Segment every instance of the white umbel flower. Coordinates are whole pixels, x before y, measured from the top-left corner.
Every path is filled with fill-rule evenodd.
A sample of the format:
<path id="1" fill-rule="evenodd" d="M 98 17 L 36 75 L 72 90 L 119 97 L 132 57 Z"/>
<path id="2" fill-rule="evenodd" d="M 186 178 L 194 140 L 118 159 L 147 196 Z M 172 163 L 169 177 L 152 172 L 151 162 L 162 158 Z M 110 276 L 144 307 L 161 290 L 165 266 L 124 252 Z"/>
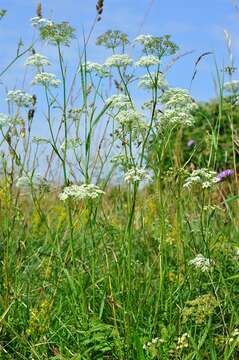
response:
<path id="1" fill-rule="evenodd" d="M 120 109 L 129 107 L 131 104 L 131 103 L 128 97 L 123 94 L 116 94 L 106 99 L 106 105 L 109 105 L 110 108 L 113 108 Z"/>
<path id="2" fill-rule="evenodd" d="M 191 113 L 185 109 L 165 109 L 162 115 L 160 115 L 160 119 L 159 128 L 164 129 L 164 128 L 176 125 L 183 126 L 191 126 L 194 124 L 195 120 Z"/>
<path id="3" fill-rule="evenodd" d="M 233 80 L 229 82 L 227 82 L 224 84 L 224 88 L 227 92 L 234 93 L 235 93 L 239 91 L 239 80 Z"/>
<path id="4" fill-rule="evenodd" d="M 192 110 L 197 107 L 197 105 L 189 94 L 187 90 L 178 88 L 170 88 L 161 94 L 159 99 L 164 106 L 164 110 L 160 118 L 159 128 L 164 129 L 165 127 L 177 125 L 180 126 L 192 126 L 195 120 L 192 114 Z"/>
<path id="5" fill-rule="evenodd" d="M 147 128 L 147 124 L 144 121 L 144 115 L 139 112 L 135 110 L 131 109 L 127 110 L 121 110 L 115 118 L 121 125 L 129 126 L 128 125 L 132 128 L 139 128 L 137 129 Z"/>
<path id="6" fill-rule="evenodd" d="M 124 54 L 114 54 L 106 60 L 105 65 L 109 67 L 125 67 L 132 64 L 133 62 L 133 61 L 128 55 Z"/>
<path id="7" fill-rule="evenodd" d="M 17 106 L 22 107 L 27 107 L 31 106 L 32 102 L 32 95 L 29 94 L 22 90 L 12 90 L 8 92 L 6 100 L 9 102 L 15 103 Z"/>
<path id="8" fill-rule="evenodd" d="M 203 189 L 206 189 L 211 187 L 216 183 L 218 182 L 217 177 L 217 173 L 214 171 L 209 170 L 204 168 L 200 169 L 198 169 L 193 171 L 189 177 L 187 177 L 185 182 L 183 186 L 185 188 L 190 188 L 194 185 L 196 184 L 200 185 Z"/>
<path id="9" fill-rule="evenodd" d="M 189 340 L 189 335 L 188 333 L 184 333 L 182 336 L 178 337 L 177 342 L 176 350 L 182 351 L 181 350 L 188 347 L 189 345 L 188 338 Z"/>
<path id="10" fill-rule="evenodd" d="M 0 128 L 7 127 L 5 126 L 9 127 L 15 124 L 15 123 L 14 119 L 10 117 L 10 116 L 3 113 L 0 113 Z"/>
<path id="11" fill-rule="evenodd" d="M 169 88 L 162 94 L 160 98 L 162 103 L 165 105 L 165 108 L 170 109 L 181 109 L 185 110 L 190 111 L 197 107 L 197 105 L 193 100 L 186 89 L 176 88 Z"/>
<path id="12" fill-rule="evenodd" d="M 39 28 L 43 26 L 52 24 L 52 21 L 51 21 L 47 19 L 42 17 L 37 16 L 35 17 L 34 17 L 30 19 L 31 23 L 32 26 L 36 28 Z"/>
<path id="13" fill-rule="evenodd" d="M 82 64 L 81 67 L 82 69 L 88 73 L 94 73 L 99 76 L 102 77 L 109 77 L 110 75 L 109 71 L 106 69 L 106 65 L 98 64 L 100 63 L 90 62 L 89 61 L 87 62 Z M 79 71 L 80 73 L 80 70 Z"/>
<path id="14" fill-rule="evenodd" d="M 58 87 L 61 83 L 61 81 L 56 79 L 54 74 L 45 72 L 40 72 L 42 73 L 37 74 L 33 80 L 32 83 L 32 85 L 42 85 L 46 87 L 52 86 L 54 87 Z"/>
<path id="15" fill-rule="evenodd" d="M 151 90 L 155 88 L 162 89 L 163 89 L 167 88 L 167 84 L 166 81 L 161 73 L 151 73 L 150 75 L 148 74 L 143 75 L 139 80 L 139 87 L 140 87 L 147 90 Z"/>
<path id="16" fill-rule="evenodd" d="M 150 180 L 151 178 L 147 171 L 143 168 L 137 168 L 137 167 L 129 170 L 125 173 L 124 178 L 125 182 L 129 182 L 128 183 L 132 182 L 136 182 L 146 180 Z"/>
<path id="17" fill-rule="evenodd" d="M 33 66 L 39 68 L 39 67 L 51 65 L 47 57 L 44 56 L 38 53 L 36 53 L 28 57 L 25 63 L 26 66 Z"/>
<path id="18" fill-rule="evenodd" d="M 159 60 L 156 56 L 152 55 L 147 55 L 149 56 L 142 56 L 139 60 L 135 62 L 135 66 L 138 67 L 148 67 L 152 66 L 157 65 L 161 62 Z"/>
<path id="19" fill-rule="evenodd" d="M 138 36 L 134 39 L 133 43 L 140 44 L 144 46 L 146 46 L 152 42 L 154 37 L 152 35 L 146 34 L 142 34 Z"/>
<path id="20" fill-rule="evenodd" d="M 104 191 L 103 191 L 97 186 L 93 184 L 84 184 L 80 185 L 71 185 L 64 188 L 63 192 L 59 194 L 59 199 L 63 201 L 68 200 L 66 199 L 71 198 L 75 200 L 79 200 L 89 198 L 94 199 L 103 194 L 104 194 Z"/>
<path id="21" fill-rule="evenodd" d="M 28 193 L 32 190 L 39 190 L 48 184 L 46 179 L 39 175 L 35 175 L 34 177 L 26 175 L 24 175 L 16 179 L 16 187 L 24 193 Z"/>
<path id="22" fill-rule="evenodd" d="M 205 257 L 202 254 L 198 254 L 195 258 L 189 261 L 189 265 L 191 265 L 198 269 L 199 269 L 203 272 L 208 272 L 210 269 L 214 264 L 215 263 L 211 260 Z"/>

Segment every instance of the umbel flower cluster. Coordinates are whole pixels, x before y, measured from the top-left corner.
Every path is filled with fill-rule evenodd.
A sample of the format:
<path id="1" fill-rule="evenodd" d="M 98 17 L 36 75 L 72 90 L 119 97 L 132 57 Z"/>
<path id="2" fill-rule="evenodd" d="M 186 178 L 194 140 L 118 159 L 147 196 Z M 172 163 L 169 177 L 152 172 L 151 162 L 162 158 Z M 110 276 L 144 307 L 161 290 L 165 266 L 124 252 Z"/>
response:
<path id="1" fill-rule="evenodd" d="M 32 54 L 34 55 L 29 56 L 25 63 L 26 66 L 31 66 L 39 68 L 42 68 L 40 67 L 51 65 L 51 64 L 46 56 L 44 56 L 38 53 Z"/>
<path id="2" fill-rule="evenodd" d="M 232 81 L 224 83 L 224 88 L 227 92 L 232 93 L 238 93 L 239 89 L 239 80 L 232 80 Z"/>
<path id="3" fill-rule="evenodd" d="M 0 128 L 7 127 L 11 127 L 9 126 L 15 125 L 16 121 L 11 117 L 10 116 L 3 113 L 0 113 Z"/>
<path id="4" fill-rule="evenodd" d="M 118 31 L 108 31 L 97 39 L 97 44 L 113 49 L 113 54 L 103 64 L 87 61 L 80 64 L 78 71 L 80 75 L 89 76 L 89 84 L 93 89 L 95 78 L 92 74 L 96 75 L 101 78 L 112 77 L 116 73 L 119 77 L 119 82 L 116 86 L 118 94 L 113 95 L 104 101 L 106 112 L 117 124 L 112 135 L 116 134 L 126 152 L 126 157 L 130 146 L 144 147 L 150 137 L 151 126 L 154 126 L 149 117 L 145 115 L 144 110 L 151 111 L 155 107 L 153 101 L 162 107 L 162 111 L 157 109 L 153 114 L 156 126 L 155 131 L 174 126 L 191 126 L 194 122 L 192 112 L 196 105 L 188 92 L 183 89 L 169 87 L 161 70 L 162 57 L 174 54 L 178 48 L 171 40 L 170 36 L 156 37 L 149 35 L 140 35 L 134 40 L 133 45 L 142 47 L 143 55 L 136 62 L 125 53 L 125 47 L 129 42 L 126 34 Z M 60 52 L 60 45 L 69 45 L 74 35 L 74 30 L 67 22 L 57 23 L 44 18 L 40 15 L 31 20 L 33 25 L 39 32 L 41 39 L 58 46 Z M 31 85 L 40 85 L 46 88 L 61 86 L 61 81 L 52 73 L 46 72 L 44 67 L 52 65 L 47 57 L 34 51 L 27 59 L 24 65 L 35 67 L 37 72 L 32 81 Z M 93 198 L 103 193 L 96 185 L 89 184 L 67 186 L 60 195 L 61 200 L 69 198 L 80 199 L 88 197 Z M 127 88 L 134 81 L 138 81 L 138 86 L 155 94 L 155 99 L 148 102 L 149 106 L 142 107 L 142 111 L 138 111 Z M 32 96 L 21 90 L 9 91 L 6 101 L 14 103 L 20 107 L 30 107 L 33 101 Z M 125 182 L 135 182 L 149 179 L 150 177 L 140 163 L 132 161 L 130 165 L 134 164 L 133 168 L 125 173 Z M 185 188 L 194 183 L 201 183 L 202 187 L 208 187 L 214 180 L 214 174 L 204 174 L 202 169 L 194 172 L 186 181 Z M 79 108 L 66 109 L 67 119 L 79 122 L 82 115 L 89 111 L 79 107 Z M 12 123 L 12 118 L 2 115 L 1 120 L 2 126 Z M 135 75 L 136 70 L 142 67 L 146 68 L 146 74 L 140 73 L 139 77 Z M 80 138 L 75 143 L 73 138 L 72 149 L 81 144 Z M 128 153 L 133 156 L 132 149 Z M 125 82 L 121 79 L 125 76 Z"/>
<path id="5" fill-rule="evenodd" d="M 133 182 L 137 182 L 145 180 L 150 180 L 151 178 L 147 171 L 143 168 L 132 168 L 125 173 L 124 178 L 125 182 L 129 182 L 127 183 Z"/>
<path id="6" fill-rule="evenodd" d="M 168 86 L 166 81 L 163 75 L 159 71 L 158 73 L 154 73 L 146 74 L 140 77 L 138 85 L 142 88 L 146 90 L 150 90 L 157 89 L 163 90 L 167 88 Z"/>
<path id="7" fill-rule="evenodd" d="M 139 60 L 135 62 L 135 66 L 138 67 L 147 67 L 147 68 L 151 66 L 158 65 L 160 64 L 160 62 L 159 58 L 153 55 L 149 55 L 145 56 L 142 56 Z"/>
<path id="8" fill-rule="evenodd" d="M 105 65 L 108 67 L 125 67 L 132 64 L 133 62 L 133 61 L 128 55 L 124 54 L 114 54 L 106 60 Z"/>
<path id="9" fill-rule="evenodd" d="M 64 201 L 70 198 L 74 200 L 80 200 L 89 198 L 94 199 L 103 194 L 104 194 L 104 190 L 103 192 L 97 185 L 91 184 L 83 184 L 81 185 L 72 185 L 65 187 L 61 193 L 59 195 L 59 199 L 63 201 Z"/>
<path id="10" fill-rule="evenodd" d="M 199 325 L 203 324 L 213 313 L 215 309 L 215 308 L 219 306 L 219 304 L 215 296 L 209 293 L 209 294 L 202 295 L 193 300 L 187 301 L 186 305 L 182 312 L 183 320 L 183 322 L 192 321 Z"/>
<path id="11" fill-rule="evenodd" d="M 106 100 L 106 104 L 112 109 L 116 109 L 115 108 L 119 110 L 122 109 L 126 110 L 127 108 L 131 106 L 131 103 L 129 99 L 126 95 L 122 94 L 116 94 L 118 95 L 113 95 Z"/>
<path id="12" fill-rule="evenodd" d="M 193 171 L 189 177 L 187 177 L 185 182 L 183 186 L 185 188 L 190 188 L 194 185 L 199 185 L 204 189 L 210 188 L 211 187 L 216 183 L 218 182 L 217 173 L 214 171 L 209 170 L 204 168 L 200 169 L 198 169 Z"/>
<path id="13" fill-rule="evenodd" d="M 214 263 L 213 261 L 209 259 L 204 257 L 202 254 L 198 254 L 195 258 L 189 261 L 189 265 L 191 265 L 198 269 L 199 269 L 203 272 L 207 272 L 213 267 Z"/>
<path id="14" fill-rule="evenodd" d="M 6 100 L 11 103 L 15 103 L 18 107 L 28 107 L 32 105 L 33 99 L 32 95 L 29 94 L 22 90 L 12 90 L 8 92 Z"/>
<path id="15" fill-rule="evenodd" d="M 30 190 L 38 190 L 44 187 L 47 187 L 48 183 L 47 183 L 46 179 L 39 175 L 30 176 L 32 175 L 30 174 L 25 174 L 27 175 L 20 176 L 20 177 L 16 179 L 16 187 L 24 193 L 28 193 L 32 191 Z"/>
<path id="16" fill-rule="evenodd" d="M 94 73 L 99 76 L 102 77 L 108 77 L 110 76 L 110 72 L 107 70 L 106 66 L 95 62 L 86 61 L 88 62 L 82 64 L 80 67 L 79 72 L 82 70 L 87 73 Z"/>
<path id="17" fill-rule="evenodd" d="M 163 114 L 160 118 L 160 127 L 164 127 L 168 125 L 191 126 L 194 124 L 194 118 L 192 112 L 197 106 L 187 91 L 187 90 L 175 88 L 170 88 L 163 93 L 160 98 L 161 102 L 164 106 Z"/>
<path id="18" fill-rule="evenodd" d="M 68 22 L 54 23 L 56 22 L 51 21 L 40 16 L 38 16 L 33 18 L 32 17 L 31 22 L 32 26 L 38 29 L 40 34 L 41 39 L 46 41 L 51 44 L 55 45 L 59 45 L 61 44 L 67 46 L 69 46 L 71 41 L 74 37 L 74 32 L 75 32 L 74 28 L 72 28 Z"/>
<path id="19" fill-rule="evenodd" d="M 139 35 L 139 36 L 135 38 L 134 43 L 137 44 L 141 45 L 143 47 L 142 51 L 148 55 L 154 55 L 162 57 L 162 56 L 166 56 L 175 54 L 178 49 L 178 47 L 175 43 L 171 41 L 171 36 L 169 35 L 165 35 L 161 37 L 157 37 L 150 35 Z"/>
<path id="20" fill-rule="evenodd" d="M 136 110 L 130 108 L 126 110 L 121 110 L 115 117 L 115 118 L 119 125 L 116 131 L 116 133 L 121 140 L 123 141 L 128 137 L 126 136 L 130 135 L 132 140 L 138 140 L 140 136 L 142 136 L 144 132 L 145 132 L 147 128 L 147 124 L 144 120 L 144 115 Z"/>
<path id="21" fill-rule="evenodd" d="M 32 85 L 42 85 L 46 87 L 52 86 L 54 87 L 58 87 L 61 83 L 61 81 L 56 79 L 54 74 L 45 72 L 41 72 L 37 74 L 36 75 L 32 82 Z"/>

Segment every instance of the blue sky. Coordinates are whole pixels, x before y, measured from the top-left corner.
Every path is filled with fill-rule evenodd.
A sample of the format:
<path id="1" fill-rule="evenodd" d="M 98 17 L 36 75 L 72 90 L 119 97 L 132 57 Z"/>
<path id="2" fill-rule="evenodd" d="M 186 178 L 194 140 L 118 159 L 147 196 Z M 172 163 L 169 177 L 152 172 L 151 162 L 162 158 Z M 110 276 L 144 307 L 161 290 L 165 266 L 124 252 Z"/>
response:
<path id="1" fill-rule="evenodd" d="M 233 6 L 233 0 L 202 0 L 198 1 L 186 0 L 105 0 L 104 11 L 102 21 L 98 23 L 88 50 L 88 60 L 104 60 L 107 56 L 104 50 L 94 46 L 94 39 L 103 32 L 109 29 L 119 29 L 128 33 L 131 39 L 141 33 L 160 35 L 167 33 L 172 35 L 172 39 L 180 46 L 182 53 L 193 50 L 193 53 L 179 60 L 170 73 L 168 78 L 170 85 L 188 88 L 193 71 L 194 64 L 199 55 L 206 51 L 213 51 L 220 69 L 223 63 L 228 64 L 228 59 L 223 32 L 225 28 L 231 33 L 233 41 L 233 51 L 236 61 L 239 54 L 239 47 L 237 43 L 239 28 L 239 17 Z M 0 7 L 8 11 L 7 15 L 0 24 L 1 70 L 12 58 L 16 50 L 16 45 L 20 37 L 26 46 L 31 42 L 34 34 L 28 20 L 35 15 L 36 0 L 3 0 Z M 44 17 L 50 17 L 57 21 L 67 20 L 77 29 L 78 37 L 82 39 L 82 27 L 87 34 L 95 15 L 95 0 L 43 0 L 42 4 Z M 198 100 L 206 100 L 215 96 L 213 77 L 215 73 L 214 57 L 207 57 L 200 63 L 197 76 L 192 87 L 192 95 Z M 22 83 L 21 61 L 1 80 L 10 87 Z M 75 61 L 75 50 L 69 49 L 67 55 L 69 63 Z"/>

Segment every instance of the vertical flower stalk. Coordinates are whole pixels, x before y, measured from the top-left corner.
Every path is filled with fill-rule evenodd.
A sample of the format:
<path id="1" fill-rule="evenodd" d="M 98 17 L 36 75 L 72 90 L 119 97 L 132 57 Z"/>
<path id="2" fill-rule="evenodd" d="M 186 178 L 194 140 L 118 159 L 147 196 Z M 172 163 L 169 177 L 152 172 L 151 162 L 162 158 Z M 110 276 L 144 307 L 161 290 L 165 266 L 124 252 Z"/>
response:
<path id="1" fill-rule="evenodd" d="M 58 41 L 57 45 L 58 51 L 58 57 L 60 65 L 62 81 L 63 89 L 63 110 L 62 117 L 63 115 L 64 137 L 63 158 L 62 164 L 63 166 L 64 182 L 64 186 L 68 186 L 67 167 L 66 168 L 67 162 L 67 157 L 68 137 L 67 116 L 67 104 L 66 83 L 65 71 L 64 67 L 63 58 L 61 51 L 60 43 Z M 74 228 L 73 226 L 72 213 L 71 201 L 70 197 L 67 201 L 68 220 L 69 224 L 70 240 L 70 245 L 72 261 L 74 266 L 75 266 L 74 245 Z"/>

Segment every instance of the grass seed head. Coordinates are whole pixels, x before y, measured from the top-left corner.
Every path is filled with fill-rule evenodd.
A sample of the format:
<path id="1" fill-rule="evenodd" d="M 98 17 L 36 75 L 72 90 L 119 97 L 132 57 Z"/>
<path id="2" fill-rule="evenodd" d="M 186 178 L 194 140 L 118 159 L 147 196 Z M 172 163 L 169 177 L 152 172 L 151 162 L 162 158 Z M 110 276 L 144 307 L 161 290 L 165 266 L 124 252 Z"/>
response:
<path id="1" fill-rule="evenodd" d="M 40 1 L 39 3 L 38 1 L 37 6 L 36 12 L 37 16 L 41 18 L 42 16 L 42 6 Z"/>
<path id="2" fill-rule="evenodd" d="M 103 13 L 104 1 L 105 0 L 98 0 L 96 5 L 96 9 L 99 16 L 100 15 Z"/>

